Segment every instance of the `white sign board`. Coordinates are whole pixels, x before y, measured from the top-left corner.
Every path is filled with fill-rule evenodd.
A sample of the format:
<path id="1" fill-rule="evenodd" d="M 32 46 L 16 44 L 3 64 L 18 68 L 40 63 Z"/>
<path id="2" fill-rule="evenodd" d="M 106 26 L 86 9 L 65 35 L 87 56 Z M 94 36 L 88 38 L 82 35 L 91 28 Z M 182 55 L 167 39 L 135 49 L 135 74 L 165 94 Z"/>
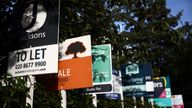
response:
<path id="1" fill-rule="evenodd" d="M 154 90 L 154 86 L 153 81 L 147 81 L 146 84 L 146 91 L 149 92 L 153 92 Z"/>
<path id="2" fill-rule="evenodd" d="M 184 108 L 184 105 L 182 95 L 172 95 L 171 100 L 172 98 L 172 108 Z"/>
<path id="3" fill-rule="evenodd" d="M 53 73 L 57 73 L 58 69 L 58 46 L 56 43 L 55 45 L 39 46 L 41 47 L 28 48 L 20 50 L 17 50 L 9 53 L 8 74 L 9 73 L 13 76 L 22 76 L 31 75 L 44 74 Z"/>

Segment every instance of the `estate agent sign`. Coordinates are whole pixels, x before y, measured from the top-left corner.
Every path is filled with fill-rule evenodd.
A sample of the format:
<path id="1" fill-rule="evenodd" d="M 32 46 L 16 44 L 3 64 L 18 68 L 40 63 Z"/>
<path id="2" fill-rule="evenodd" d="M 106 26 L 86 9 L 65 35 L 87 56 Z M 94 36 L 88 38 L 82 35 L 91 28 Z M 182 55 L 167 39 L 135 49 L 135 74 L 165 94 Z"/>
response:
<path id="1" fill-rule="evenodd" d="M 134 96 L 138 97 L 145 96 L 146 90 L 146 86 L 145 75 L 144 71 L 141 71 L 142 67 L 142 65 L 134 64 L 126 64 L 121 67 L 122 77 L 123 91 L 123 95 L 126 96 Z"/>
<path id="2" fill-rule="evenodd" d="M 111 45 L 109 44 L 105 44 L 107 45 L 97 45 L 92 47 L 92 59 L 93 57 L 92 63 L 93 69 L 92 67 L 93 83 L 94 86 L 91 88 L 86 88 L 85 91 L 87 93 L 95 93 L 99 94 L 108 92 L 112 92 L 112 84 L 113 86 L 112 77 L 112 66 L 111 49 Z"/>
<path id="3" fill-rule="evenodd" d="M 88 87 L 92 87 L 92 65 L 91 46 L 91 40 L 90 35 L 88 35 L 84 36 L 75 38 L 68 39 L 61 44 L 60 47 L 60 57 L 59 62 L 58 81 L 58 89 L 65 89 L 63 90 L 72 89 L 83 88 Z"/>
<path id="4" fill-rule="evenodd" d="M 52 75 L 45 75 L 38 78 L 39 81 L 43 83 L 48 89 L 57 90 L 65 90 L 76 89 L 81 88 L 92 87 L 93 83 L 92 78 L 92 65 L 91 46 L 91 40 L 90 35 L 85 35 L 87 36 L 84 36 L 68 39 L 63 42 L 59 45 L 59 65 L 58 74 Z"/>
<path id="5" fill-rule="evenodd" d="M 8 73 L 9 73 L 13 76 L 38 75 L 37 74 L 57 73 L 58 69 L 58 30 L 59 25 L 58 21 L 59 15 L 59 1 L 57 1 L 53 2 L 49 0 L 46 0 L 42 1 L 29 1 L 24 3 L 26 4 L 19 4 L 15 13 L 16 20 L 15 21 L 14 27 L 18 29 L 16 37 L 17 35 L 22 46 L 18 47 L 13 51 L 9 53 Z"/>

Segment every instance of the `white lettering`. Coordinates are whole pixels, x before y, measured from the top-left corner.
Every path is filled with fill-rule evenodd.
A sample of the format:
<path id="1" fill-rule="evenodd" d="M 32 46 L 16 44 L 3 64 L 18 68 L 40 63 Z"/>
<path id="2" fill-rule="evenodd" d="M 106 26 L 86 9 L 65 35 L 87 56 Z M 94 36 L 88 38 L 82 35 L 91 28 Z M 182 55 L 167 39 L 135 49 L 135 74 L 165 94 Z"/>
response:
<path id="1" fill-rule="evenodd" d="M 30 34 L 28 35 L 28 39 L 34 39 L 41 38 L 45 38 L 46 36 L 45 32 L 41 32 L 43 33 L 38 33 Z"/>
<path id="2" fill-rule="evenodd" d="M 155 88 L 159 87 L 163 87 L 163 84 L 161 82 L 157 83 L 154 82 L 154 86 Z"/>
<path id="3" fill-rule="evenodd" d="M 61 69 L 63 70 L 59 70 L 58 75 L 59 77 L 66 76 L 71 76 L 71 69 L 65 69 L 67 70 Z"/>

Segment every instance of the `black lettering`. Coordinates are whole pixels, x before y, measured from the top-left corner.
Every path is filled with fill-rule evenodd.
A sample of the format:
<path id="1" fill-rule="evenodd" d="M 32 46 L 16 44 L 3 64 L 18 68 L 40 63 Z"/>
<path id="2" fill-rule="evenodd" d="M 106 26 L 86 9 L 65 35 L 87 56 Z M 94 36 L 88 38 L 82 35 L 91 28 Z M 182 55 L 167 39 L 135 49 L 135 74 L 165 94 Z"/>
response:
<path id="1" fill-rule="evenodd" d="M 41 51 L 42 49 L 42 59 L 44 59 L 44 56 L 46 48 L 42 48 Z"/>
<path id="2" fill-rule="evenodd" d="M 24 50 L 21 54 L 21 61 L 25 61 L 27 57 L 27 54 Z"/>
<path id="3" fill-rule="evenodd" d="M 21 61 L 20 60 L 20 56 L 21 52 L 18 52 L 16 53 L 17 57 L 17 62 Z"/>
<path id="4" fill-rule="evenodd" d="M 35 52 L 35 59 L 40 59 L 40 57 L 38 57 L 40 53 L 39 52 L 40 49 L 36 49 Z"/>
<path id="5" fill-rule="evenodd" d="M 32 56 L 32 50 L 30 50 L 30 60 L 34 60 L 34 58 Z"/>

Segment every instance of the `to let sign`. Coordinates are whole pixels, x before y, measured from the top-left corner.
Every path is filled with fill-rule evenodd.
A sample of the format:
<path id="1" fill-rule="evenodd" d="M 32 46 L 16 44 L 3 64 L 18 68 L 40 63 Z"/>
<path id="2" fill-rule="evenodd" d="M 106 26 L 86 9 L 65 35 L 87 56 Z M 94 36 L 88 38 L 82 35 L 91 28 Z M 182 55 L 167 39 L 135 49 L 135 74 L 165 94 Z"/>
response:
<path id="1" fill-rule="evenodd" d="M 58 50 L 55 51 L 55 49 L 56 45 L 50 45 L 48 46 L 43 46 L 32 48 L 28 48 L 11 52 L 9 56 L 9 61 L 8 72 L 11 73 L 12 76 L 22 76 L 29 75 L 46 74 L 56 72 L 57 72 L 58 64 L 57 66 L 58 59 L 54 59 L 58 57 Z M 54 49 L 54 53 L 53 51 Z M 53 58 L 50 58 L 51 57 Z"/>
<path id="2" fill-rule="evenodd" d="M 16 4 L 16 10 L 14 16 L 15 14 L 16 19 L 14 22 L 15 27 L 12 27 L 18 32 L 14 35 L 19 38 L 19 43 L 21 43 L 22 44 L 13 50 L 14 51 L 9 52 L 8 73 L 10 73 L 13 77 L 18 76 L 35 75 L 42 74 L 57 73 L 58 69 L 58 41 L 59 23 L 58 18 L 59 20 L 59 0 L 57 0 L 53 2 L 50 0 L 39 1 L 35 0 L 35 1 L 24 2 L 23 4 Z"/>

